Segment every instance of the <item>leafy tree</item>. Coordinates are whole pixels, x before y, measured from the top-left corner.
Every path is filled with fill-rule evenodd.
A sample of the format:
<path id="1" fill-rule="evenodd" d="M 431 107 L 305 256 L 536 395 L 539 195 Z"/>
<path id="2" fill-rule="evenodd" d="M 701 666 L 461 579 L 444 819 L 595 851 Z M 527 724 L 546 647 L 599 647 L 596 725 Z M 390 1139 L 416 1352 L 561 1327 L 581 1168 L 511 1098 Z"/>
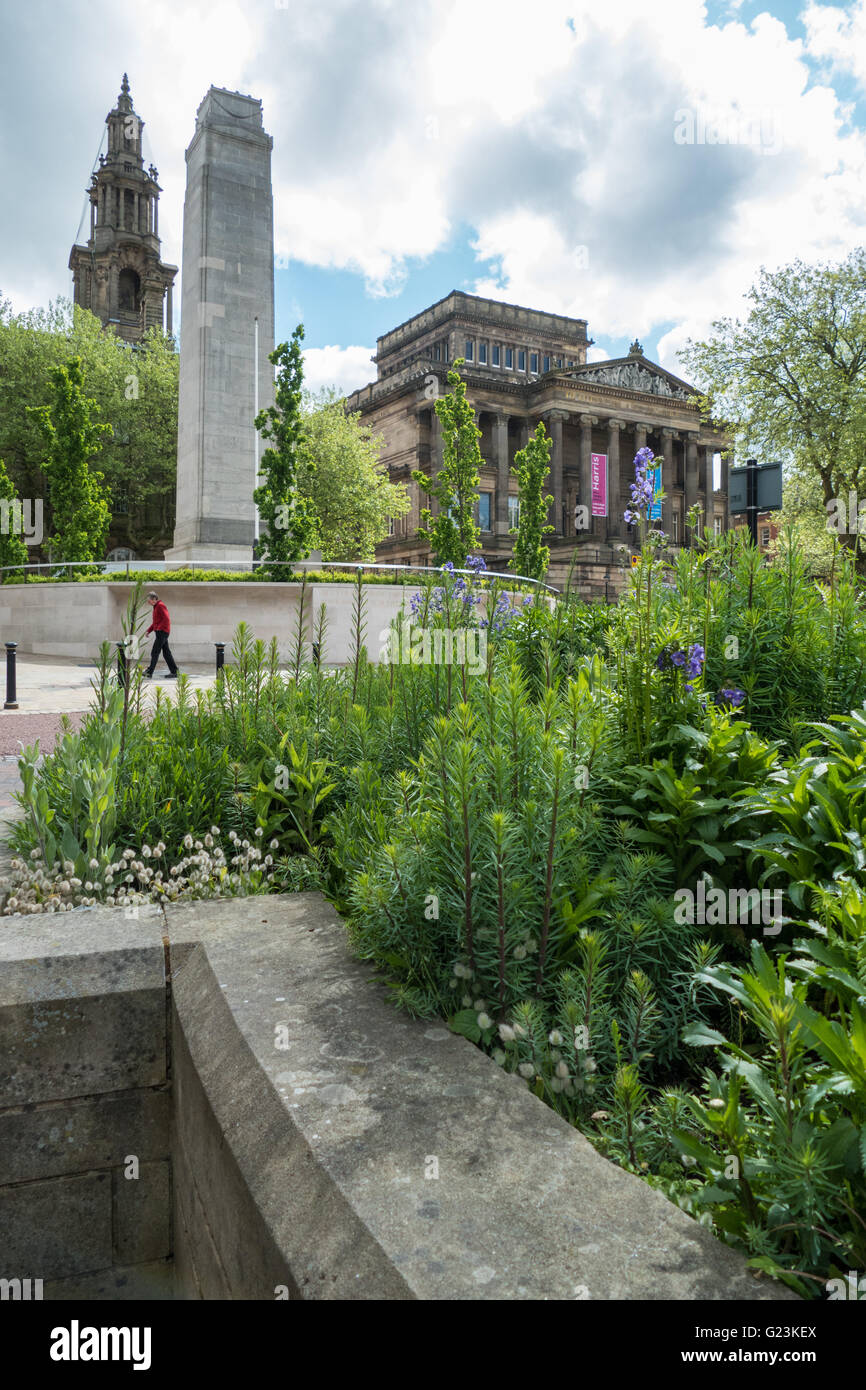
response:
<path id="1" fill-rule="evenodd" d="M 51 372 L 54 402 L 35 411 L 48 450 L 43 466 L 48 479 L 52 509 L 52 534 L 49 541 L 53 558 L 69 561 L 86 561 L 103 558 L 111 511 L 102 485 L 103 473 L 91 469 L 89 461 L 101 451 L 103 438 L 111 433 L 111 425 L 95 420 L 96 402 L 84 395 L 80 358 L 74 358 Z"/>
<path id="2" fill-rule="evenodd" d="M 124 499 L 127 509 L 113 520 L 110 535 L 114 544 L 130 544 L 139 554 L 159 554 L 170 541 L 174 526 L 177 434 L 178 356 L 170 339 L 152 329 L 141 344 L 131 345 L 104 330 L 95 315 L 59 299 L 47 308 L 14 315 L 8 302 L 0 304 L 0 456 L 6 460 L 9 473 L 21 496 L 45 497 L 46 488 L 41 466 L 44 442 L 35 407 L 44 406 L 50 394 L 50 372 L 73 356 L 80 358 L 89 396 L 95 401 L 99 417 L 113 426 L 113 435 L 104 441 L 100 464 L 115 500 Z M 46 527 L 50 529 L 50 502 L 46 509 Z"/>
<path id="3" fill-rule="evenodd" d="M 517 474 L 519 506 L 518 526 L 510 531 L 517 537 L 509 567 L 515 573 L 541 581 L 547 571 L 550 553 L 542 538 L 553 531 L 554 527 L 547 523 L 548 509 L 553 499 L 543 492 L 549 469 L 552 440 L 547 436 L 543 422 L 539 423 L 525 448 L 516 454 L 512 470 Z"/>
<path id="4" fill-rule="evenodd" d="M 257 554 L 276 579 L 289 579 L 291 568 L 279 568 L 280 564 L 306 558 L 317 541 L 318 522 L 309 497 L 301 494 L 298 479 L 301 466 L 303 375 L 301 344 L 304 336 L 303 325 L 297 325 L 290 343 L 279 344 L 269 356 L 270 362 L 278 368 L 275 386 L 275 404 L 258 413 L 254 424 L 264 439 L 273 441 L 274 446 L 265 450 L 260 463 L 260 475 L 265 480 L 253 493 L 265 529 L 257 548 Z"/>
<path id="5" fill-rule="evenodd" d="M 478 443 L 481 432 L 476 425 L 474 411 L 466 396 L 466 385 L 456 369 L 464 365 L 464 358 L 456 358 L 446 378 L 451 390 L 435 402 L 435 409 L 441 423 L 443 443 L 442 467 L 432 481 L 421 470 L 413 470 L 412 476 L 425 494 L 439 502 L 440 512 L 434 517 L 429 509 L 422 509 L 417 537 L 430 543 L 435 564 L 442 565 L 449 562 L 458 567 L 465 565 L 467 556 L 480 546 L 480 531 L 474 519 L 482 460 Z"/>
<path id="6" fill-rule="evenodd" d="M 838 265 L 810 265 L 797 261 L 773 273 L 762 268 L 758 282 L 747 294 L 752 306 L 745 320 L 725 319 L 714 322 L 712 336 L 705 341 L 691 341 L 680 355 L 693 377 L 703 385 L 702 403 L 708 414 L 711 407 L 735 427 L 738 448 L 761 458 L 788 457 L 819 480 L 823 505 L 854 491 L 866 496 L 866 249 L 859 247 Z M 857 534 L 849 534 L 844 543 L 856 548 Z"/>
<path id="7" fill-rule="evenodd" d="M 13 525 L 15 508 L 11 505 L 19 499 L 16 489 L 7 472 L 4 461 L 0 458 L 0 510 L 2 514 L 0 521 L 0 565 L 3 569 L 27 563 L 29 556 L 27 545 L 16 532 Z M 4 508 L 2 502 L 7 504 Z"/>
<path id="8" fill-rule="evenodd" d="M 344 400 L 332 389 L 306 399 L 299 453 L 299 489 L 319 518 L 319 541 L 324 561 L 374 561 L 376 544 L 387 536 L 389 518 L 403 516 L 411 505 L 404 486 L 392 484 L 378 460 L 382 437 L 374 436 L 370 427 L 362 423 L 358 413 L 346 414 Z"/>

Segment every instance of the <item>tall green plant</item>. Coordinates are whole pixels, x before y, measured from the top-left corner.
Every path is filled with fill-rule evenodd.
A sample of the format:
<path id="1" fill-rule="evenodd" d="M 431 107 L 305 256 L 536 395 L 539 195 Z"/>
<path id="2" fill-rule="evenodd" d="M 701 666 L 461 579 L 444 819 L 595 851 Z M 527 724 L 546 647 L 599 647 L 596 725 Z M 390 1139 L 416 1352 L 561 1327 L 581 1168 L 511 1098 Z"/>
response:
<path id="1" fill-rule="evenodd" d="M 517 474 L 519 503 L 518 526 L 510 532 L 516 535 L 513 554 L 509 567 L 513 572 L 542 582 L 547 571 L 550 555 L 549 549 L 543 542 L 543 536 L 554 531 L 554 527 L 547 522 L 548 508 L 554 499 L 543 492 L 549 472 L 552 441 L 546 434 L 543 422 L 539 422 L 525 449 L 517 451 L 512 470 Z"/>
<path id="2" fill-rule="evenodd" d="M 51 372 L 53 401 L 35 411 L 47 448 L 44 466 L 50 488 L 51 535 L 48 539 L 53 559 L 85 561 L 102 558 L 110 517 L 110 511 L 101 473 L 91 468 L 91 462 L 100 451 L 104 437 L 112 432 L 111 426 L 94 419 L 96 402 L 84 395 L 81 361 L 76 357 Z"/>
<path id="3" fill-rule="evenodd" d="M 308 557 L 316 541 L 318 526 L 312 502 L 299 491 L 299 470 L 301 466 L 303 375 L 302 343 L 304 335 L 303 325 L 297 325 L 290 343 L 280 343 L 268 357 L 277 370 L 274 392 L 275 403 L 257 414 L 255 424 L 263 439 L 272 441 L 272 446 L 264 450 L 260 465 L 260 474 L 264 481 L 254 491 L 254 499 L 264 526 L 257 553 L 273 578 L 286 581 L 291 575 L 290 562 Z M 308 474 L 312 463 L 307 459 L 303 466 Z"/>
<path id="4" fill-rule="evenodd" d="M 466 397 L 466 386 L 457 369 L 464 365 L 464 358 L 457 358 L 448 373 L 447 380 L 451 390 L 435 402 L 435 410 L 441 424 L 442 438 L 442 466 L 434 479 L 415 469 L 411 475 L 424 493 L 439 503 L 439 513 L 434 517 L 429 509 L 422 509 L 417 537 L 430 543 L 436 566 L 449 563 L 459 568 L 480 543 L 480 532 L 474 519 L 482 460 L 478 443 L 481 432 L 475 422 L 475 412 Z"/>

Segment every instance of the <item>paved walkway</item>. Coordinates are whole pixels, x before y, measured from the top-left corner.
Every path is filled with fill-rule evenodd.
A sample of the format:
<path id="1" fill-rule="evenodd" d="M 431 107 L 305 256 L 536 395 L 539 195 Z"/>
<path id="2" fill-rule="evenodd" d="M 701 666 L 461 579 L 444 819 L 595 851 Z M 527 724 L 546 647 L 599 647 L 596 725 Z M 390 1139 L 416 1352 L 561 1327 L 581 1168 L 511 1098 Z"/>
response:
<path id="1" fill-rule="evenodd" d="M 8 822 L 21 814 L 21 809 L 13 799 L 13 792 L 20 789 L 17 762 L 23 747 L 31 745 L 38 739 L 42 753 L 51 752 L 61 728 L 61 715 L 67 714 L 74 728 L 78 728 L 91 703 L 94 693 L 92 686 L 96 673 L 95 663 L 63 658 L 19 654 L 17 658 L 17 711 L 0 709 L 0 879 L 11 857 L 6 841 Z M 193 688 L 207 688 L 213 684 L 216 675 L 213 666 L 193 665 L 184 667 L 184 672 Z M 158 675 L 152 682 L 145 682 L 145 703 L 153 705 L 157 687 L 170 699 L 177 683 Z M 3 695 L 6 689 L 5 671 L 0 670 Z"/>

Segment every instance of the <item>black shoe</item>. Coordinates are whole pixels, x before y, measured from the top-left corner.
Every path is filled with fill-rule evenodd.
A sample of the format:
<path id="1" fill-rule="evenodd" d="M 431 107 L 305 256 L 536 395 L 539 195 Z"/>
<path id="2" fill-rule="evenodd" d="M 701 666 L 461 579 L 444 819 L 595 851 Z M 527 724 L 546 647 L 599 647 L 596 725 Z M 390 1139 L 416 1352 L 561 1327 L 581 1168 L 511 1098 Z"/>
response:
<path id="1" fill-rule="evenodd" d="M 153 674 L 151 671 L 147 671 L 143 673 L 143 679 L 153 680 Z"/>
<path id="2" fill-rule="evenodd" d="M 165 679 L 175 679 L 179 676 L 179 672 L 180 671 L 176 670 L 168 673 Z"/>

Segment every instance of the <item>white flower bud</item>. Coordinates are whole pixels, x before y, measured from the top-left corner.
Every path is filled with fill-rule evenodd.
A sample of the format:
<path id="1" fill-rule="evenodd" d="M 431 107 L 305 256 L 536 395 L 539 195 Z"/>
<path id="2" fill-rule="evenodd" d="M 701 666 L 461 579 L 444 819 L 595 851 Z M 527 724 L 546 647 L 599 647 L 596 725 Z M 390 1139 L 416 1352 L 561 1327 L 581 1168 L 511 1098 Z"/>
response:
<path id="1" fill-rule="evenodd" d="M 523 1062 L 518 1067 L 518 1071 L 520 1075 L 530 1080 L 535 1074 L 535 1066 L 530 1062 Z"/>

